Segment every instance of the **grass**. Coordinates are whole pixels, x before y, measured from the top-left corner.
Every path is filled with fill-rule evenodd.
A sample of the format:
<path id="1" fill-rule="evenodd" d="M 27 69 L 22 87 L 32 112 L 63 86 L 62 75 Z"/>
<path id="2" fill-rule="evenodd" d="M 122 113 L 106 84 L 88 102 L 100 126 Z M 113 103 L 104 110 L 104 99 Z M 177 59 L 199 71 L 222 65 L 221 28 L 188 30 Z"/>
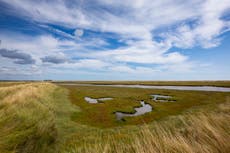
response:
<path id="1" fill-rule="evenodd" d="M 28 82 L 3 82 L 5 81 L 1 82 L 0 80 L 0 87 L 4 87 L 16 85 L 30 83 Z"/>
<path id="2" fill-rule="evenodd" d="M 131 85 L 135 84 L 144 85 L 148 85 L 165 86 L 213 86 L 226 87 L 230 87 L 230 81 L 228 80 L 224 81 L 54 81 L 54 83 L 70 83 L 85 84 L 89 84 L 106 85 L 115 85 L 120 84 Z"/>
<path id="3" fill-rule="evenodd" d="M 230 103 L 229 101 L 223 104 L 217 104 L 215 110 L 210 110 L 210 108 L 202 108 L 202 110 L 196 110 L 196 112 L 192 111 L 182 115 L 167 118 L 167 119 L 147 125 L 141 126 L 137 129 L 133 127 L 133 129 L 119 130 L 111 132 L 111 131 L 102 132 L 96 136 L 94 136 L 95 140 L 93 142 L 90 138 L 83 140 L 85 145 L 77 146 L 71 146 L 68 151 L 72 153 L 86 152 L 107 153 L 112 153 L 116 152 L 123 153 L 129 152 L 134 153 L 199 153 L 229 153 L 230 149 L 229 141 L 230 141 L 229 131 L 230 131 L 229 121 L 230 117 Z M 205 110 L 207 112 L 202 112 Z"/>
<path id="4" fill-rule="evenodd" d="M 44 152 L 48 153 L 58 149 L 60 147 L 59 143 L 64 141 L 65 137 L 68 136 L 69 130 L 74 128 L 69 118 L 70 114 L 78 110 L 75 106 L 71 106 L 71 104 L 66 102 L 67 100 L 67 92 L 63 89 L 51 84 L 45 83 L 35 83 L 31 84 L 14 85 L 9 87 L 1 87 L 0 90 L 1 99 L 0 104 L 0 152 L 5 153 L 37 153 Z"/>
<path id="5" fill-rule="evenodd" d="M 0 153 L 104 153 L 206 153 L 226 153 L 230 152 L 230 125 L 229 121 L 230 117 L 230 93 L 205 92 L 197 91 L 154 90 L 154 89 L 123 88 L 103 87 L 71 86 L 64 86 L 65 88 L 49 83 L 27 83 L 25 84 L 13 84 L 9 86 L 0 87 Z M 134 107 L 140 105 L 138 100 L 144 100 L 154 107 L 153 112 L 139 117 L 135 117 L 125 118 L 126 122 L 117 122 L 113 113 L 116 110 L 127 112 L 132 112 Z M 166 103 L 155 102 L 151 100 L 150 94 L 171 95 L 176 102 Z M 90 104 L 84 101 L 84 96 L 88 96 L 93 98 L 110 97 L 115 99 L 97 104 Z"/>

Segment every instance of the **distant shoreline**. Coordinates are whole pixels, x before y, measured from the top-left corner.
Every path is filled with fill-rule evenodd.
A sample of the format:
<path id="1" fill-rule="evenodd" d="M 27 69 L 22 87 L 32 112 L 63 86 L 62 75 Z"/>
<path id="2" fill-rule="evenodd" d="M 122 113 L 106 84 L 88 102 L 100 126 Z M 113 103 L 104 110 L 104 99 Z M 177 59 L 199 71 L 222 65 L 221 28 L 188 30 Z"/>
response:
<path id="1" fill-rule="evenodd" d="M 162 86 L 205 86 L 224 87 L 230 87 L 230 80 L 211 80 L 205 81 L 207 80 L 191 81 L 112 81 L 114 80 L 108 81 L 83 81 L 75 80 L 77 81 L 70 80 L 72 81 L 64 80 L 24 80 L 0 80 L 0 83 L 19 82 L 49 82 L 57 84 L 62 83 L 69 83 L 84 84 L 103 85 L 143 85 Z"/>
<path id="2" fill-rule="evenodd" d="M 68 83 L 85 84 L 102 85 L 141 85 L 164 86 L 206 86 L 223 87 L 230 87 L 230 80 L 226 80 L 222 81 L 52 81 L 52 82 L 57 84 L 62 83 Z"/>

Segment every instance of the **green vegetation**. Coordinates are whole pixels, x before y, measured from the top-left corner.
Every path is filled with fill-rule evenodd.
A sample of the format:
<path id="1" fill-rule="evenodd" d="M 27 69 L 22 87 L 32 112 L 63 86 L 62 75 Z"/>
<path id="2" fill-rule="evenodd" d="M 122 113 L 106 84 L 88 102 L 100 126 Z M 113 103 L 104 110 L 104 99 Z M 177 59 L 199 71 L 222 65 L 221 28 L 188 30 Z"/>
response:
<path id="1" fill-rule="evenodd" d="M 144 85 L 148 85 L 165 86 L 213 86 L 226 87 L 230 87 L 230 81 L 63 81 L 54 81 L 54 83 L 68 83 L 85 84 L 89 84 L 106 85 L 114 85 L 118 84 L 131 85 L 135 84 Z"/>
<path id="2" fill-rule="evenodd" d="M 191 91 L 162 90 L 131 88 L 100 87 L 84 86 L 59 86 L 49 83 L 27 83 L 25 84 L 12 84 L 12 86 L 4 86 L 0 87 L 0 153 L 103 153 L 175 153 L 228 153 L 230 150 L 230 125 L 229 121 L 230 117 L 230 93 Z M 127 117 L 125 122 L 116 120 L 113 111 L 133 112 L 133 107 L 140 105 L 139 100 L 144 100 L 148 103 L 153 106 L 153 112 L 137 117 Z M 165 103 L 156 102 L 152 101 L 151 94 L 155 94 L 170 95 L 175 102 Z M 110 97 L 115 99 L 96 104 L 90 104 L 83 100 L 86 95 L 93 98 Z"/>

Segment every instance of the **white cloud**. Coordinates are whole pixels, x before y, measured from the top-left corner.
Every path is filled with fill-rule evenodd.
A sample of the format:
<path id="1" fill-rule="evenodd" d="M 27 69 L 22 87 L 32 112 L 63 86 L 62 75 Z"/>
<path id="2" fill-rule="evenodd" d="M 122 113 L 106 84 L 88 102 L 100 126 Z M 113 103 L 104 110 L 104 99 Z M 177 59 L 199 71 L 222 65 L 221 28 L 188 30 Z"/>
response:
<path id="1" fill-rule="evenodd" d="M 44 23 L 54 23 L 66 26 L 86 28 L 87 29 L 98 30 L 102 31 L 113 32 L 128 36 L 151 38 L 150 30 L 152 30 L 160 26 L 170 24 L 198 15 L 196 9 L 200 8 L 199 2 L 201 2 L 200 0 L 196 0 L 189 2 L 173 1 L 168 0 L 163 2 L 141 1 L 137 0 L 133 1 L 120 1 L 113 0 L 109 2 L 105 1 L 94 1 L 94 4 L 92 6 L 92 2 L 82 1 L 75 1 L 76 5 L 70 5 L 72 6 L 67 5 L 68 1 L 64 2 L 59 0 L 55 1 L 41 1 L 37 2 L 28 0 L 22 1 L 13 0 L 11 1 L 5 1 L 19 10 L 23 10 L 22 14 L 37 21 Z M 103 8 L 108 8 L 112 11 L 106 11 L 109 9 L 101 9 Z"/>
<path id="2" fill-rule="evenodd" d="M 10 66 L 2 66 L 4 67 L 0 67 L 0 71 L 1 75 L 14 75 L 17 74 L 18 76 L 21 75 L 26 75 L 31 76 L 36 75 L 40 75 L 42 74 L 42 70 L 39 67 L 33 66 L 23 68 Z M 0 77 L 1 79 L 1 76 Z"/>
<path id="3" fill-rule="evenodd" d="M 196 46 L 200 46 L 204 48 L 208 48 L 215 47 L 219 45 L 221 40 L 219 37 L 222 33 L 230 29 L 229 22 L 222 19 L 221 18 L 224 13 L 228 10 L 230 9 L 230 0 L 225 0 L 220 2 L 216 0 L 206 0 L 205 2 L 201 4 L 200 9 L 197 11 L 201 13 L 200 14 L 196 19 L 196 21 L 192 26 L 185 23 L 179 26 L 178 27 L 175 31 L 163 33 L 162 35 L 166 40 L 166 41 L 170 42 L 172 46 L 175 46 L 181 48 L 190 48 Z"/>
<path id="4" fill-rule="evenodd" d="M 229 26 L 226 22 L 220 19 L 221 15 L 228 9 L 230 9 L 230 0 L 224 0 L 220 2 L 217 0 L 205 0 L 207 1 L 199 0 L 187 1 L 175 0 L 157 1 L 153 2 L 150 0 L 129 0 L 124 2 L 123 0 L 113 0 L 109 1 L 105 0 L 96 0 L 92 6 L 92 2 L 82 1 L 71 1 L 71 5 L 66 1 L 56 0 L 58 1 L 31 1 L 27 0 L 23 1 L 11 0 L 13 1 L 4 1 L 20 10 L 21 14 L 41 23 L 51 23 L 74 28 L 79 27 L 75 32 L 75 36 L 83 36 L 83 29 L 88 29 L 103 32 L 111 32 L 116 33 L 125 38 L 136 38 L 144 40 L 151 40 L 154 35 L 153 31 L 159 28 L 176 24 L 182 21 L 195 19 L 199 22 L 195 29 L 186 29 L 186 34 L 178 28 L 179 35 L 183 35 L 177 39 L 184 42 L 184 46 L 189 47 L 195 43 L 193 39 L 197 39 L 202 47 L 212 47 L 218 45 L 219 40 L 216 38 L 222 31 L 225 26 Z M 191 41 L 189 44 L 185 42 L 189 39 Z M 181 44 L 177 45 L 181 47 Z"/>
<path id="5" fill-rule="evenodd" d="M 114 73 L 115 72 L 125 73 L 130 74 L 147 75 L 151 74 L 151 75 L 155 74 L 155 73 L 160 71 L 160 70 L 152 68 L 146 67 L 139 67 L 141 66 L 133 68 L 132 68 L 126 65 L 120 65 L 122 66 L 117 65 L 119 66 L 113 66 L 108 68 L 108 71 L 110 71 Z"/>
<path id="6" fill-rule="evenodd" d="M 74 33 L 74 34 L 76 37 L 80 37 L 84 34 L 84 30 L 80 29 L 76 29 Z"/>
<path id="7" fill-rule="evenodd" d="M 102 69 L 110 65 L 109 63 L 104 62 L 100 60 L 94 59 L 82 59 L 78 60 L 71 62 L 61 64 L 57 65 L 55 64 L 50 67 L 58 68 L 73 69 L 92 69 L 90 70 Z"/>

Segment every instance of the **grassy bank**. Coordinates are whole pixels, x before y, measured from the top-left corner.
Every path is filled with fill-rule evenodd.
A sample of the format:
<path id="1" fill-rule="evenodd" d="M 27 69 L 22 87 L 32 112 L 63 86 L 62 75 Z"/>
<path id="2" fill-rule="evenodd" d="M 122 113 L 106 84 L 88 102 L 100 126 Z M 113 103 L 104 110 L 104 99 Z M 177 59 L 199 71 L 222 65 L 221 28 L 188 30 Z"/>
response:
<path id="1" fill-rule="evenodd" d="M 165 86 L 211 86 L 226 87 L 230 87 L 230 81 L 54 81 L 54 83 L 69 83 L 84 84 L 88 84 L 105 85 L 119 85 L 117 84 L 132 85 L 136 84 L 143 85 L 148 85 Z"/>
<path id="2" fill-rule="evenodd" d="M 0 152 L 3 153 L 46 153 L 58 151 L 61 147 L 60 142 L 63 142 L 70 132 L 74 127 L 70 121 L 69 116 L 74 112 L 78 110 L 68 102 L 66 90 L 58 87 L 54 85 L 47 83 L 33 83 L 29 84 L 15 85 L 7 87 L 1 87 L 0 90 Z"/>
<path id="3" fill-rule="evenodd" d="M 3 82 L 5 81 L 1 82 L 0 80 L 0 87 L 4 87 L 16 85 L 25 84 L 30 82 L 22 82 L 24 81 L 18 82 Z"/>

